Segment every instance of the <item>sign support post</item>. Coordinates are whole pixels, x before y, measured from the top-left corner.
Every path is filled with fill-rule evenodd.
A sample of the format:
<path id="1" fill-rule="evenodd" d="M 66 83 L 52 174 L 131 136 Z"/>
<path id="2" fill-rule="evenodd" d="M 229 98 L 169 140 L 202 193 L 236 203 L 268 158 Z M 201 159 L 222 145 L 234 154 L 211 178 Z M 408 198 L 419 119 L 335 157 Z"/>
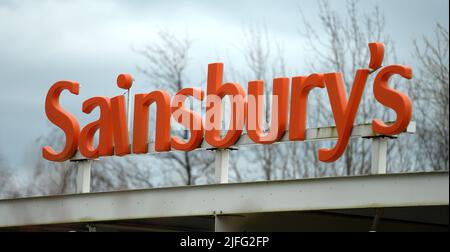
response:
<path id="1" fill-rule="evenodd" d="M 374 175 L 377 174 L 386 174 L 387 170 L 387 150 L 388 138 L 383 136 L 381 137 L 376 137 L 372 139 L 372 143 L 371 145 L 372 151 L 371 164 L 371 171 L 370 173 Z"/>
<path id="2" fill-rule="evenodd" d="M 92 160 L 86 159 L 78 161 L 75 162 L 77 166 L 76 177 L 76 193 L 89 193 L 90 191 L 91 170 Z"/>
<path id="3" fill-rule="evenodd" d="M 229 164 L 230 150 L 228 149 L 216 149 L 215 152 L 215 173 L 216 183 L 228 183 L 228 172 Z"/>

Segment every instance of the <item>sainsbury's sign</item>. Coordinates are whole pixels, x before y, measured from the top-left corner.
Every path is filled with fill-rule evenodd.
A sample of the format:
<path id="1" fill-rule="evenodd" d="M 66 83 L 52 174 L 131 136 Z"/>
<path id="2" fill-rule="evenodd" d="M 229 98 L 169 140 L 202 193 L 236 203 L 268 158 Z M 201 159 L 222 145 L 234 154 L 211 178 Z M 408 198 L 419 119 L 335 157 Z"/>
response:
<path id="1" fill-rule="evenodd" d="M 396 122 L 388 125 L 376 118 L 372 121 L 373 131 L 383 135 L 394 135 L 400 133 L 406 129 L 411 119 L 412 109 L 410 98 L 405 94 L 388 86 L 391 75 L 398 75 L 407 79 L 412 79 L 412 71 L 410 67 L 402 65 L 391 65 L 382 67 L 384 52 L 384 43 L 369 43 L 370 57 L 368 68 L 358 69 L 348 99 L 346 92 L 342 73 L 314 73 L 308 76 L 298 76 L 290 78 L 282 77 L 273 79 L 272 114 L 269 132 L 264 132 L 261 126 L 264 82 L 260 80 L 249 81 L 247 93 L 239 83 L 223 83 L 223 63 L 213 63 L 208 65 L 207 85 L 206 94 L 202 88 L 185 88 L 178 91 L 172 99 L 166 91 L 158 90 L 134 96 L 134 115 L 132 131 L 132 144 L 130 145 L 125 99 L 123 95 L 112 97 L 93 97 L 84 101 L 82 105 L 82 111 L 88 114 L 98 107 L 100 112 L 99 118 L 80 129 L 77 118 L 62 108 L 59 103 L 60 93 L 66 90 L 78 96 L 79 84 L 74 81 L 58 81 L 49 89 L 45 103 L 45 111 L 49 120 L 65 133 L 65 144 L 63 149 L 57 153 L 50 145 L 42 148 L 43 157 L 48 160 L 61 162 L 72 158 L 78 150 L 85 157 L 90 159 L 106 156 L 148 153 L 149 105 L 156 104 L 155 151 L 162 152 L 171 150 L 190 151 L 199 147 L 204 140 L 210 145 L 216 148 L 227 148 L 235 144 L 244 130 L 255 143 L 270 144 L 280 140 L 288 128 L 289 140 L 294 141 L 305 140 L 307 101 L 310 91 L 315 88 L 326 89 L 338 134 L 337 142 L 333 148 L 320 148 L 318 154 L 322 162 L 335 162 L 344 152 L 349 141 L 353 125 L 369 74 L 378 69 L 373 85 L 373 97 L 381 104 L 393 110 L 396 114 Z M 222 110 L 222 99 L 227 95 L 230 99 L 230 122 L 225 135 L 221 134 Z M 206 114 L 204 118 L 196 112 L 185 107 L 184 104 L 188 96 L 200 101 L 206 100 Z M 171 118 L 191 132 L 187 140 L 171 134 Z M 133 80 L 129 74 L 118 75 L 117 83 L 120 88 L 130 89 Z M 94 134 L 99 131 L 98 145 L 94 146 Z"/>

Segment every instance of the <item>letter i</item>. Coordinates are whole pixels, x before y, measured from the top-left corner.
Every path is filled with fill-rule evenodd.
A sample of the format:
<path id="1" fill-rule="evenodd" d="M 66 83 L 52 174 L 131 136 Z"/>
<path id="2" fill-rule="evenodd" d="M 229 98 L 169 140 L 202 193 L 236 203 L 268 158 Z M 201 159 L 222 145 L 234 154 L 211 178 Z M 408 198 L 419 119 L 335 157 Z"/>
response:
<path id="1" fill-rule="evenodd" d="M 114 128 L 114 136 L 115 154 L 119 156 L 130 154 L 129 138 L 130 118 L 130 91 L 132 84 L 134 80 L 130 74 L 120 74 L 117 79 L 117 86 L 122 89 L 126 89 L 127 103 L 125 106 L 125 99 L 124 95 L 120 95 L 112 98 L 111 103 L 112 116 Z"/>

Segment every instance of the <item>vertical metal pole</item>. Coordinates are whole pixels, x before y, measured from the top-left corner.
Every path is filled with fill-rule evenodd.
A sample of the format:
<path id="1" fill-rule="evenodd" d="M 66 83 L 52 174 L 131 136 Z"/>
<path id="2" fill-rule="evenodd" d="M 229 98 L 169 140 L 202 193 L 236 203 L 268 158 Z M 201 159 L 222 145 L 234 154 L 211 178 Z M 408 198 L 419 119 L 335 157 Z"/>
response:
<path id="1" fill-rule="evenodd" d="M 215 152 L 215 173 L 216 183 L 228 183 L 228 172 L 229 164 L 230 150 L 226 149 L 216 149 Z M 221 123 L 222 127 L 221 128 L 221 132 L 224 130 L 225 126 L 224 120 L 225 112 L 224 106 L 224 102 L 222 99 L 221 114 L 222 114 L 221 118 L 222 122 Z"/>
<path id="2" fill-rule="evenodd" d="M 229 162 L 230 150 L 226 149 L 219 149 L 215 150 L 215 174 L 216 182 L 219 183 L 228 183 L 228 172 Z"/>
<path id="3" fill-rule="evenodd" d="M 218 213 L 215 217 L 215 224 L 214 231 L 217 232 L 245 232 L 246 217 L 242 216 L 221 215 L 221 213 Z"/>
<path id="4" fill-rule="evenodd" d="M 382 217 L 384 213 L 384 209 L 382 208 L 378 208 L 377 210 L 376 208 L 376 213 L 374 218 L 370 232 L 377 232 L 377 231 L 379 228 L 379 224 Z"/>
<path id="5" fill-rule="evenodd" d="M 386 174 L 387 168 L 387 143 L 388 139 L 385 137 L 377 137 L 372 139 L 372 151 L 371 170 L 371 174 Z"/>
<path id="6" fill-rule="evenodd" d="M 91 169 L 91 167 L 92 161 L 87 159 L 86 160 L 82 160 L 77 162 L 77 166 L 76 185 L 76 193 L 86 193 L 90 192 Z"/>

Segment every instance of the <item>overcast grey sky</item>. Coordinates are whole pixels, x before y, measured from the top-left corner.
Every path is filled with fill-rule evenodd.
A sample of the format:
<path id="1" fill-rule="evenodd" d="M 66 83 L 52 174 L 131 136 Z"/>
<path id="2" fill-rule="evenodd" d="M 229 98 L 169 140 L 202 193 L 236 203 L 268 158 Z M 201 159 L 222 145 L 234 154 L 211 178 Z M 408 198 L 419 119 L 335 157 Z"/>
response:
<path id="1" fill-rule="evenodd" d="M 62 104 L 84 122 L 95 119 L 81 113 L 82 100 L 94 96 L 112 96 L 120 92 L 115 86 L 116 74 L 130 72 L 136 79 L 137 90 L 143 90 L 148 80 L 136 70 L 136 66 L 143 65 L 143 59 L 130 48 L 140 48 L 153 40 L 159 29 L 167 29 L 182 36 L 186 34 L 194 41 L 191 56 L 190 78 L 193 87 L 205 78 L 201 75 L 206 71 L 207 63 L 225 59 L 225 64 L 240 64 L 236 51 L 243 25 L 250 23 L 265 22 L 270 33 L 285 49 L 288 66 L 296 73 L 303 73 L 308 71 L 302 63 L 302 38 L 297 31 L 301 24 L 298 8 L 302 8 L 313 24 L 318 21 L 313 18 L 318 8 L 316 1 L 309 0 L 285 1 L 148 1 L 128 0 L 94 1 L 90 0 L 70 1 L 0 0 L 0 153 L 15 167 L 26 166 L 24 162 L 31 153 L 33 142 L 37 137 L 46 133 L 51 129 L 44 112 L 44 100 L 49 87 L 58 80 L 71 79 L 81 83 L 80 96 L 63 95 Z M 360 2 L 360 9 L 370 11 L 376 3 L 386 15 L 387 29 L 396 43 L 399 56 L 404 61 L 411 59 L 412 39 L 431 34 L 437 21 L 448 27 L 449 11 L 448 0 L 368 0 Z M 345 1 L 336 0 L 331 3 L 339 12 L 344 10 Z"/>

